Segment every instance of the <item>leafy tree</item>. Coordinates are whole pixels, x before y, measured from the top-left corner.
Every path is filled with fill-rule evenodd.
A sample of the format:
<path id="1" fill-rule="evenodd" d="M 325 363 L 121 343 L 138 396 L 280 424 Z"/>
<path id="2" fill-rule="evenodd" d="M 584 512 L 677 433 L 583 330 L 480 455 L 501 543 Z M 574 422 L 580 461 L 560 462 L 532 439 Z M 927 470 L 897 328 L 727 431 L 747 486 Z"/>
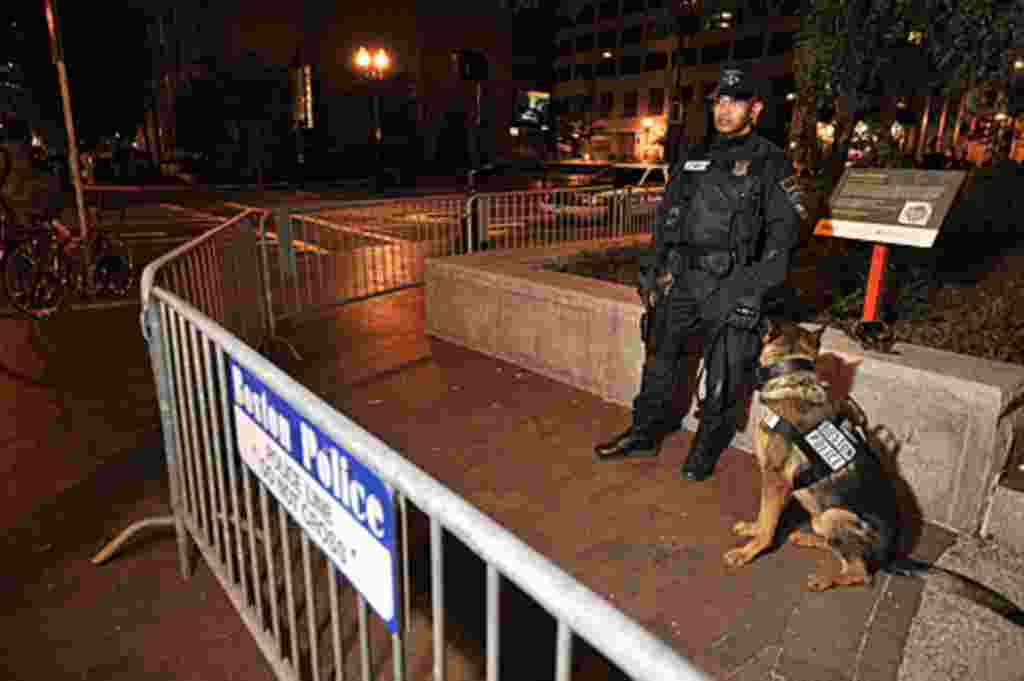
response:
<path id="1" fill-rule="evenodd" d="M 1010 70 L 1010 56 L 1014 50 L 1024 49 L 1024 4 L 1017 0 L 920 0 L 913 19 L 913 27 L 923 33 L 924 40 L 922 45 L 938 72 L 950 81 L 977 82 L 1008 79 Z"/>
<path id="2" fill-rule="evenodd" d="M 932 91 L 940 87 L 949 92 L 996 78 L 1007 79 L 1011 52 L 1024 46 L 1024 4 L 1017 0 L 809 0 L 799 38 L 800 55 L 797 60 L 797 83 L 802 93 L 815 93 L 819 108 L 834 108 L 835 139 L 831 162 L 832 176 L 842 173 L 855 125 L 877 106 L 879 96 Z"/>
<path id="3" fill-rule="evenodd" d="M 836 178 L 843 171 L 856 124 L 877 106 L 879 95 L 893 93 L 891 86 L 895 76 L 914 74 L 919 82 L 922 75 L 929 79 L 927 61 L 919 59 L 919 52 L 908 40 L 916 16 L 911 0 L 811 0 L 804 18 L 798 41 L 797 77 L 798 87 L 803 94 L 816 93 L 816 108 L 834 110 L 834 140 L 832 149 L 831 174 Z"/>
<path id="4" fill-rule="evenodd" d="M 260 181 L 275 157 L 280 156 L 289 143 L 290 117 L 287 72 L 283 69 L 267 65 L 255 53 L 244 51 L 238 58 L 220 65 L 210 62 L 198 77 L 182 81 L 177 92 L 176 107 L 176 143 L 179 149 L 209 154 L 219 151 L 235 157 L 244 167 L 239 169 Z"/>
<path id="5" fill-rule="evenodd" d="M 982 103 L 994 104 L 1001 110 L 1007 109 L 1007 93 L 1013 76 L 1011 63 L 1014 57 L 1024 54 L 1024 4 L 1019 0 L 921 0 L 916 22 L 924 36 L 923 46 L 937 71 L 946 76 L 946 89 L 963 92 L 976 112 L 983 108 Z M 1000 138 L 996 140 L 995 156 L 1005 158 L 1009 152 L 1008 138 Z"/>

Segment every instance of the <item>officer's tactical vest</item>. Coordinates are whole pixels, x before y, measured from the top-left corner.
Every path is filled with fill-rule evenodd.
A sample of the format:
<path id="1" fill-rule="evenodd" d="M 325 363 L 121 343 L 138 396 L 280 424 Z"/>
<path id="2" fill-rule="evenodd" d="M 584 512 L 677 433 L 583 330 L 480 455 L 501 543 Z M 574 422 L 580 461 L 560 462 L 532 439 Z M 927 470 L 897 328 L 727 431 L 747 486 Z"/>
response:
<path id="1" fill-rule="evenodd" d="M 681 177 L 669 198 L 669 204 L 658 243 L 695 246 L 699 248 L 734 251 L 738 263 L 747 264 L 757 256 L 761 232 L 762 208 L 766 183 L 763 175 L 773 152 L 764 148 L 755 139 L 733 148 L 709 150 L 704 144 L 696 147 L 674 168 L 674 177 Z"/>

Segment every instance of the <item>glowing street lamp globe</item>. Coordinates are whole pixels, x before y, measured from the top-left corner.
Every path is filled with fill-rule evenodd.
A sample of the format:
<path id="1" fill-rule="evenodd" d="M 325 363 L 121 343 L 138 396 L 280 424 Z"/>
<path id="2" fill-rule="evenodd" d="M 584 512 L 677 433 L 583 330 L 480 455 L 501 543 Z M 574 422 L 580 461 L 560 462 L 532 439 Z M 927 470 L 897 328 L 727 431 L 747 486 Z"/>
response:
<path id="1" fill-rule="evenodd" d="M 372 77 L 382 79 L 390 65 L 390 57 L 386 50 L 379 48 L 372 56 L 369 49 L 363 46 L 359 47 L 355 56 L 355 63 L 359 70 Z"/>
<path id="2" fill-rule="evenodd" d="M 355 62 L 357 66 L 363 69 L 368 69 L 371 63 L 371 58 L 368 50 L 364 47 L 360 47 L 357 52 Z"/>

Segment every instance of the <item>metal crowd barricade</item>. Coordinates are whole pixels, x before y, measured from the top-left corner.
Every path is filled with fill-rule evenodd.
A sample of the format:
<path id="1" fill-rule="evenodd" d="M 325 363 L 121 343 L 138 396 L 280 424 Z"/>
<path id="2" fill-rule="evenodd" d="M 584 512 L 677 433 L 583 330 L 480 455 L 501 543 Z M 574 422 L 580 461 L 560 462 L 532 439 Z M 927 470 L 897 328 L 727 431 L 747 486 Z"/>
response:
<path id="1" fill-rule="evenodd" d="M 320 203 L 274 211 L 264 239 L 268 298 L 273 323 L 296 318 L 330 306 L 363 299 L 422 284 L 425 258 L 465 252 L 464 233 L 465 200 L 460 195 L 442 195 L 363 201 Z"/>
<path id="2" fill-rule="evenodd" d="M 505 249 L 538 247 L 550 244 L 592 240 L 603 240 L 650 232 L 654 218 L 654 210 L 663 193 L 662 189 L 589 187 L 583 188 L 536 190 L 517 192 L 477 194 L 467 200 L 467 242 L 471 251 L 487 248 Z"/>
<path id="3" fill-rule="evenodd" d="M 259 308 L 258 226 L 246 212 L 149 265 L 143 273 L 143 323 L 157 386 L 173 516 L 157 521 L 175 525 L 183 576 L 190 576 L 193 544 L 221 584 L 279 679 L 360 679 L 408 677 L 410 650 L 426 656 L 434 681 L 447 679 L 452 642 L 447 635 L 445 536 L 455 537 L 483 562 L 487 578 L 478 599 L 485 609 L 482 670 L 489 681 L 500 678 L 502 644 L 519 637 L 499 635 L 517 622 L 503 619 L 500 592 L 506 582 L 516 585 L 555 620 L 553 678 L 564 681 L 570 677 L 575 633 L 634 679 L 697 681 L 708 678 L 646 630 L 379 440 L 299 384 L 243 340 L 262 313 L 234 315 L 228 308 L 236 304 Z M 429 565 L 429 607 L 412 608 L 411 566 Z M 426 542 L 413 539 L 409 527 L 413 508 L 430 522 Z M 251 285 L 230 286 L 220 267 L 255 275 Z M 364 540 L 379 528 L 383 555 Z M 429 629 L 429 645 L 416 646 L 416 631 Z M 112 545 L 93 560 L 103 562 L 117 547 Z"/>
<path id="4" fill-rule="evenodd" d="M 142 289 L 156 285 L 189 301 L 206 315 L 251 345 L 259 347 L 267 338 L 270 311 L 265 302 L 265 284 L 259 259 L 259 236 L 267 215 L 256 210 L 246 208 L 233 218 L 156 260 L 143 273 Z"/>
<path id="5" fill-rule="evenodd" d="M 650 232 L 662 189 L 592 187 L 481 194 L 424 196 L 348 202 L 322 202 L 273 210 L 250 208 L 261 216 L 260 260 L 269 338 L 277 338 L 277 324 L 303 317 L 335 305 L 356 301 L 423 284 L 426 258 L 492 249 L 532 248 L 550 244 L 611 239 Z"/>

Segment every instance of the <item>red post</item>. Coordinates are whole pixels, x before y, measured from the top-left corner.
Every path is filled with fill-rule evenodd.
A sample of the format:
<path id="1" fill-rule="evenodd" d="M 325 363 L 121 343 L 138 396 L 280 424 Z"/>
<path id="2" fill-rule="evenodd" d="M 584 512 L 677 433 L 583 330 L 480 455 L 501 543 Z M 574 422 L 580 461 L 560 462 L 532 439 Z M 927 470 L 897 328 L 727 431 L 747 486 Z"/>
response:
<path id="1" fill-rule="evenodd" d="M 884 294 L 885 286 L 885 273 L 889 248 L 882 244 L 875 244 L 873 248 L 870 268 L 864 302 L 863 320 L 868 321 L 878 320 L 880 309 L 881 300 Z"/>

